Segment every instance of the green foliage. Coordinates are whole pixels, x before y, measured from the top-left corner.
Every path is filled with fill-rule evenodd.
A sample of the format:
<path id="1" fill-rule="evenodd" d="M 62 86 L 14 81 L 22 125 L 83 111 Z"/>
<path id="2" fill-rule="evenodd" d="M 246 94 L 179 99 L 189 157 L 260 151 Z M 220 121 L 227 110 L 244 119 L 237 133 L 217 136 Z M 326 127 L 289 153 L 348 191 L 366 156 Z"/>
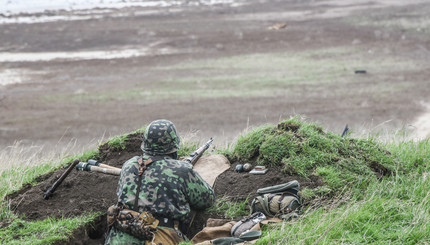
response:
<path id="1" fill-rule="evenodd" d="M 430 230 L 430 178 L 423 175 L 411 174 L 413 175 L 393 176 L 379 181 L 373 180 L 360 200 L 352 197 L 352 195 L 344 195 L 339 205 L 328 205 L 314 209 L 309 209 L 297 220 L 288 222 L 265 230 L 263 237 L 255 244 L 331 244 L 336 243 L 359 244 L 426 244 L 430 242 L 429 234 Z"/>
<path id="2" fill-rule="evenodd" d="M 324 193 L 338 191 L 346 186 L 359 185 L 357 186 L 365 187 L 370 178 L 375 178 L 374 166 L 380 167 L 387 170 L 385 174 L 389 174 L 395 163 L 395 159 L 384 149 L 376 142 L 372 140 L 344 139 L 337 135 L 324 132 L 323 128 L 316 124 L 303 122 L 296 117 L 282 122 L 280 122 L 276 127 L 268 125 L 256 129 L 244 135 L 239 139 L 233 152 L 234 159 L 244 162 L 249 161 L 256 161 L 259 165 L 274 166 L 282 166 L 285 173 L 292 175 L 299 175 L 308 179 L 311 175 L 320 176 L 327 185 L 323 191 Z"/>
<path id="3" fill-rule="evenodd" d="M 0 228 L 0 244 L 51 244 L 57 241 L 65 240 L 66 241 L 73 231 L 82 226 L 94 220 L 99 214 L 95 213 L 80 217 L 64 219 L 59 219 L 49 218 L 38 221 L 27 221 L 17 218 L 12 221 L 6 228 Z"/>
<path id="4" fill-rule="evenodd" d="M 210 213 L 215 213 L 223 215 L 226 218 L 232 219 L 249 215 L 250 211 L 249 202 L 248 198 L 242 202 L 238 202 L 232 201 L 228 198 L 224 197 L 225 198 L 220 198 L 216 200 L 216 202 L 211 208 L 206 211 Z"/>
<path id="5" fill-rule="evenodd" d="M 239 138 L 233 151 L 232 157 L 240 161 L 248 161 L 258 156 L 260 146 L 265 140 L 266 134 L 268 134 L 274 130 L 274 126 L 270 125 L 266 125 L 255 129 L 247 134 L 243 135 Z"/>
<path id="6" fill-rule="evenodd" d="M 97 150 L 89 150 L 89 151 L 82 153 L 82 154 L 69 157 L 68 157 L 61 161 L 60 165 L 63 166 L 65 166 L 71 163 L 76 159 L 78 159 L 82 162 L 85 162 L 91 159 L 95 159 L 99 158 L 99 151 Z"/>
<path id="7" fill-rule="evenodd" d="M 402 163 L 398 168 L 401 170 L 408 172 L 415 172 L 419 174 L 425 173 L 430 171 L 430 156 L 429 152 L 430 138 L 419 142 L 408 141 L 410 142 L 399 142 L 401 143 L 387 145 L 387 148 L 391 151 L 398 161 Z"/>
<path id="8" fill-rule="evenodd" d="M 126 145 L 125 144 L 126 138 L 127 140 L 128 135 L 120 135 L 122 136 L 117 136 L 113 138 L 108 140 L 107 142 L 110 147 L 118 149 L 125 149 Z"/>
<path id="9" fill-rule="evenodd" d="M 315 208 L 310 207 L 301 215 L 299 219 L 264 229 L 263 236 L 256 244 L 331 244 L 335 243 L 358 244 L 428 244 L 430 240 L 429 234 L 430 230 L 430 144 L 429 140 L 417 142 L 403 142 L 385 145 L 390 150 L 392 158 L 397 159 L 394 168 L 403 171 L 397 171 L 396 174 L 380 180 L 370 179 L 365 187 L 353 188 L 350 193 L 342 195 L 340 200 L 333 199 L 321 203 Z M 305 188 L 301 192 L 303 197 L 308 198 L 313 197 L 316 191 Z M 319 169 L 319 173 L 328 175 L 336 174 L 331 168 Z"/>
<path id="10" fill-rule="evenodd" d="M 200 147 L 199 144 L 200 143 L 192 142 L 181 142 L 180 149 L 179 147 L 178 153 L 178 157 L 188 157 L 189 155 Z"/>
<path id="11" fill-rule="evenodd" d="M 109 147 L 116 149 L 120 149 L 124 150 L 126 147 L 126 141 L 130 135 L 139 134 L 141 133 L 142 134 L 145 132 L 146 126 L 143 127 L 130 133 L 127 133 L 122 135 L 116 136 L 107 140 L 105 143 L 106 143 L 110 146 Z"/>

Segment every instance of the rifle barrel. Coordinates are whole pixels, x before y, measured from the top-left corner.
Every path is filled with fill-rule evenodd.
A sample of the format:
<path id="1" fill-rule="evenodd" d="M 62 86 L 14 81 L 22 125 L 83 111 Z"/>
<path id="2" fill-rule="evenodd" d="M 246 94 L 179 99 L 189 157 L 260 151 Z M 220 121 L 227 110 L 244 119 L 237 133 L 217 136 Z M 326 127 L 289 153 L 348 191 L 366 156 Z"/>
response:
<path id="1" fill-rule="evenodd" d="M 190 154 L 190 158 L 189 156 L 185 161 L 193 165 L 197 162 L 202 155 L 210 146 L 213 141 L 213 138 L 210 138 L 206 143 L 197 149 L 197 150 Z"/>

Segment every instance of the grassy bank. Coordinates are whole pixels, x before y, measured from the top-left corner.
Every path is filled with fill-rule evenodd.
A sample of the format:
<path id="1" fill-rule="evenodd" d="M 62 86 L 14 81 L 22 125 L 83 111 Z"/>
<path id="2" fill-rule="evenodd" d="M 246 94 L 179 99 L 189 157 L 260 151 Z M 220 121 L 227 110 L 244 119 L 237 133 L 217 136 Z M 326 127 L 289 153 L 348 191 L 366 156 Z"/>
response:
<path id="1" fill-rule="evenodd" d="M 298 220 L 265 229 L 263 238 L 259 240 L 256 244 L 331 244 L 336 243 L 359 244 L 426 244 L 430 242 L 430 206 L 429 202 L 430 194 L 430 146 L 429 141 L 416 142 L 405 142 L 386 145 L 393 157 L 398 160 L 396 175 L 378 180 L 370 181 L 364 190 L 354 185 L 349 191 L 338 196 L 329 201 L 321 201 L 322 207 L 309 207 Z"/>
<path id="2" fill-rule="evenodd" d="M 61 150 L 54 152 L 48 152 L 41 147 L 37 149 L 27 149 L 18 144 L 5 149 L 0 152 L 0 194 L 1 198 L 0 205 L 0 244 L 50 244 L 59 240 L 66 240 L 78 228 L 90 222 L 95 218 L 97 214 L 84 214 L 80 217 L 59 219 L 49 218 L 39 221 L 26 221 L 25 217 L 21 217 L 13 213 L 5 199 L 6 195 L 17 191 L 25 185 L 28 184 L 32 185 L 38 183 L 38 177 L 44 174 L 51 172 L 64 166 L 76 158 L 82 159 L 84 161 L 94 157 L 97 151 L 89 151 L 79 155 L 74 156 L 70 156 L 71 149 Z"/>
<path id="3" fill-rule="evenodd" d="M 312 189 L 305 189 L 301 192 L 309 200 L 310 205 L 305 207 L 299 219 L 263 228 L 263 236 L 256 244 L 330 244 L 334 243 L 423 244 L 430 242 L 430 207 L 429 203 L 430 187 L 430 141 L 412 142 L 381 143 L 376 139 L 360 139 L 342 138 L 323 129 L 318 125 L 293 118 L 276 125 L 264 125 L 241 136 L 231 149 L 220 149 L 232 160 L 251 161 L 259 164 L 283 166 L 284 174 L 296 174 L 305 178 L 315 175 L 324 180 L 325 186 Z M 84 161 L 97 155 L 97 151 L 90 151 L 77 156 L 69 156 L 66 152 L 42 158 L 37 154 L 23 159 L 19 145 L 16 149 L 0 152 L 0 171 L 1 181 L 0 194 L 2 198 L 0 210 L 0 244 L 50 244 L 59 240 L 65 240 L 77 229 L 93 221 L 97 214 L 87 214 L 71 219 L 47 219 L 40 221 L 25 221 L 25 217 L 19 217 L 11 211 L 5 199 L 6 195 L 20 189 L 23 185 L 36 183 L 38 176 L 62 167 L 73 159 L 78 158 Z M 226 217 L 244 216 L 248 210 L 244 203 L 234 203 L 220 199 L 214 209 L 218 212 L 224 212 Z M 185 142 L 179 155 L 187 155 L 199 144 Z M 127 136 L 121 136 L 110 140 L 109 144 L 121 148 Z M 382 174 L 380 169 L 386 169 L 386 173 Z M 375 171 L 376 162 L 379 168 Z"/>

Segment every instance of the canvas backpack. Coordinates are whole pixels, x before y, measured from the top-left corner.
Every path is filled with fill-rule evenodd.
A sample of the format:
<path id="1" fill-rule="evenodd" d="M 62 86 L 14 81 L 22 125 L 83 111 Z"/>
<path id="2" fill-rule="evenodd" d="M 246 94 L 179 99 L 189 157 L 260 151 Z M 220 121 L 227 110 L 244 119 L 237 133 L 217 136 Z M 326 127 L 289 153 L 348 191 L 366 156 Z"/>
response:
<path id="1" fill-rule="evenodd" d="M 294 180 L 284 184 L 258 189 L 257 192 L 258 196 L 254 198 L 251 204 L 251 212 L 261 212 L 268 217 L 275 217 L 284 219 L 288 219 L 297 216 L 297 212 L 301 205 L 298 194 L 300 185 L 299 185 L 298 181 Z"/>

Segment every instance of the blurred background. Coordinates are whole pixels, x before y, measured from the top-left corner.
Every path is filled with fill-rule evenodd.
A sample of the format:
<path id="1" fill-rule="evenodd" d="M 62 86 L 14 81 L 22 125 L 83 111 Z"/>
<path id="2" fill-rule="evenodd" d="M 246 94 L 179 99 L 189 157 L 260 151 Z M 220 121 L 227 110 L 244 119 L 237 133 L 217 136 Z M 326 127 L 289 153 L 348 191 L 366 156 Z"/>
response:
<path id="1" fill-rule="evenodd" d="M 92 148 L 107 138 L 136 130 L 156 119 L 164 118 L 173 121 L 185 140 L 202 141 L 214 136 L 216 146 L 227 146 L 246 130 L 268 123 L 274 124 L 295 115 L 320 124 L 330 131 L 341 134 L 347 123 L 353 135 L 359 137 L 371 135 L 417 139 L 428 137 L 430 133 L 430 1 L 377 0 L 373 1 L 341 0 L 220 0 L 133 1 L 73 0 L 52 1 L 42 0 L 0 0 L 0 149 L 6 149 L 17 144 L 27 147 L 61 148 L 73 145 L 83 149 Z"/>

